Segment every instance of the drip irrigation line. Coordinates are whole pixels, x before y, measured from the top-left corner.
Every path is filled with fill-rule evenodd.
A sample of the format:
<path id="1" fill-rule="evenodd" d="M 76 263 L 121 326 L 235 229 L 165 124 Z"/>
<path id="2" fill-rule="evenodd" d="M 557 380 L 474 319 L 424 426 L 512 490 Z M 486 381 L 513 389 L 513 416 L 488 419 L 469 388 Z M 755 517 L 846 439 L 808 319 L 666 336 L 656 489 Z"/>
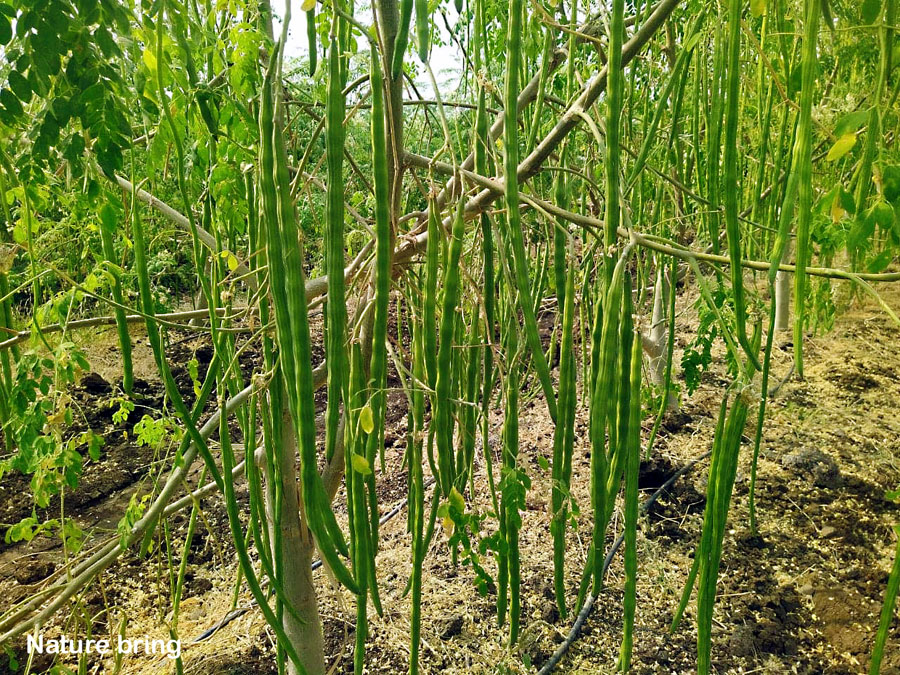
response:
<path id="1" fill-rule="evenodd" d="M 548 675 L 554 671 L 571 646 L 578 638 L 583 626 L 593 607 L 596 598 L 595 594 L 589 594 L 585 599 L 584 604 L 579 612 L 573 625 L 565 639 L 550 658 L 539 671 L 537 675 Z M 646 513 L 655 501 L 679 478 L 711 455 L 711 450 L 699 456 L 677 471 L 658 488 L 641 506 L 641 512 Z M 615 554 L 622 545 L 625 536 L 621 533 L 615 541 L 604 559 L 601 576 L 605 576 Z"/>
<path id="2" fill-rule="evenodd" d="M 191 641 L 188 645 L 194 645 L 204 641 L 210 638 L 217 632 L 236 619 L 242 616 L 257 606 L 256 600 L 252 600 L 249 605 L 231 611 L 215 624 L 205 630 L 198 636 Z M 410 497 L 406 497 L 388 512 L 379 519 L 379 525 L 383 525 L 399 514 L 408 503 Z M 323 565 L 321 559 L 313 562 L 311 566 L 311 571 L 315 571 Z M 427 489 L 433 485 L 435 481 L 432 477 L 423 488 Z"/>

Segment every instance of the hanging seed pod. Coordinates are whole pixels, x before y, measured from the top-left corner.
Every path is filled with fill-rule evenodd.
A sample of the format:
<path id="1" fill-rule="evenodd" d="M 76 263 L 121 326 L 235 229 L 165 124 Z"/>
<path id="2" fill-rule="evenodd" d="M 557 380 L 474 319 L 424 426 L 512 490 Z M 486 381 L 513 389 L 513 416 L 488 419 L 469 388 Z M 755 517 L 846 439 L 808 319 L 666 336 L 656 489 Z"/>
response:
<path id="1" fill-rule="evenodd" d="M 402 72 L 403 62 L 408 42 L 409 30 L 413 7 L 414 0 L 401 0 L 400 5 L 400 23 L 398 27 L 393 48 L 393 53 L 391 67 L 391 78 L 396 81 L 400 76 Z"/>
<path id="2" fill-rule="evenodd" d="M 556 421 L 556 400 L 534 313 L 534 302 L 530 291 L 528 266 L 521 221 L 518 184 L 518 132 L 517 128 L 519 85 L 519 73 L 521 66 L 522 0 L 509 0 L 507 40 L 506 80 L 504 92 L 504 173 L 507 214 L 507 236 L 512 252 L 512 263 L 518 294 L 518 301 L 523 314 L 526 339 L 536 371 L 544 393 L 551 418 Z"/>
<path id="3" fill-rule="evenodd" d="M 423 63 L 427 63 L 430 49 L 430 14 L 428 8 L 428 0 L 415 0 L 416 25 L 418 48 L 418 54 L 419 60 Z"/>
<path id="4" fill-rule="evenodd" d="M 316 15 L 314 2 L 311 10 L 306 11 L 306 21 L 307 37 L 309 56 L 309 73 L 310 77 L 314 77 L 318 63 L 318 56 L 317 37 L 315 21 Z"/>
<path id="5" fill-rule="evenodd" d="M 746 327 L 747 320 L 745 306 L 743 279 L 742 255 L 738 197 L 740 186 L 738 180 L 738 126 L 740 111 L 740 81 L 741 13 L 744 3 L 740 0 L 731 0 L 729 8 L 727 55 L 726 113 L 725 118 L 724 153 L 724 204 L 726 231 L 729 251 L 732 287 L 738 340 L 753 365 L 757 370 L 761 369 L 757 355 L 753 352 L 748 339 Z"/>
<path id="6" fill-rule="evenodd" d="M 460 200 L 457 207 L 450 240 L 447 264 L 445 268 L 443 297 L 439 344 L 438 348 L 434 406 L 434 422 L 441 490 L 446 498 L 449 494 L 455 480 L 456 470 L 453 443 L 453 423 L 451 393 L 454 355 L 453 340 L 459 300 L 460 276 L 460 259 L 464 229 L 464 201 Z"/>

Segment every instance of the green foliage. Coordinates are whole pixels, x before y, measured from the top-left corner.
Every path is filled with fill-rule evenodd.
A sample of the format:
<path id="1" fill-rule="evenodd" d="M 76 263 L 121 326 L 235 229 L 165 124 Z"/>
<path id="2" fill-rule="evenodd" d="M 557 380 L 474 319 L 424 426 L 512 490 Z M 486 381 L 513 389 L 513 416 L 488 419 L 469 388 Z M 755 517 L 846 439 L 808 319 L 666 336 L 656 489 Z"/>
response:
<path id="1" fill-rule="evenodd" d="M 130 540 L 132 529 L 135 524 L 143 515 L 152 497 L 151 493 L 138 496 L 138 492 L 134 492 L 129 499 L 129 504 L 117 525 L 117 532 L 119 536 L 119 544 L 122 549 L 127 548 Z"/>
<path id="2" fill-rule="evenodd" d="M 166 417 L 155 419 L 149 415 L 145 415 L 135 425 L 133 430 L 135 435 L 136 443 L 140 446 L 148 446 L 159 451 L 167 443 L 175 443 L 180 442 L 183 432 L 176 418 Z"/>
<path id="3" fill-rule="evenodd" d="M 693 338 L 685 349 L 681 361 L 682 372 L 688 394 L 693 394 L 700 385 L 703 373 L 708 369 L 713 360 L 712 349 L 717 337 L 721 337 L 721 328 L 714 310 L 700 296 L 694 306 L 697 312 L 699 322 Z M 729 292 L 724 287 L 718 287 L 712 294 L 716 306 L 730 324 L 733 320 L 733 302 Z M 726 355 L 729 373 L 736 373 L 737 365 L 730 351 Z"/>

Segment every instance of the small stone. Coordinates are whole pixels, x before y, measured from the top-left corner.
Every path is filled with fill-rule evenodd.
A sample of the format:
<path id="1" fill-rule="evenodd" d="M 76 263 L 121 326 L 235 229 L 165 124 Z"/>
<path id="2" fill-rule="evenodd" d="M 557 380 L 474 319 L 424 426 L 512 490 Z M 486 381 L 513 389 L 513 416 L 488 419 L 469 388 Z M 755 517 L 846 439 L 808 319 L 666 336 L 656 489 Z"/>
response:
<path id="1" fill-rule="evenodd" d="M 812 596 L 814 592 L 814 586 L 810 583 L 806 583 L 797 590 L 800 594 Z"/>
<path id="2" fill-rule="evenodd" d="M 53 573 L 55 569 L 55 565 L 51 562 L 47 560 L 39 560 L 29 565 L 17 567 L 14 573 L 16 580 L 21 584 L 30 584 L 35 583 L 44 579 Z"/>
<path id="3" fill-rule="evenodd" d="M 447 640 L 460 634 L 461 634 L 464 622 L 462 615 L 455 615 L 446 619 L 441 623 L 440 634 L 440 639 Z"/>
<path id="4" fill-rule="evenodd" d="M 835 460 L 829 455 L 815 448 L 803 448 L 795 452 L 783 456 L 781 462 L 783 467 L 794 471 L 799 477 L 804 478 L 816 487 L 832 489 L 838 488 L 843 483 L 840 470 Z"/>
<path id="5" fill-rule="evenodd" d="M 210 580 L 202 577 L 196 577 L 190 585 L 190 591 L 192 595 L 201 595 L 213 589 L 213 585 Z"/>
<path id="6" fill-rule="evenodd" d="M 92 395 L 103 395 L 112 392 L 112 386 L 101 376 L 95 372 L 91 372 L 84 375 L 81 379 L 80 384 L 84 391 Z"/>
<path id="7" fill-rule="evenodd" d="M 819 531 L 819 535 L 823 538 L 829 538 L 835 535 L 837 531 L 833 526 L 827 525 L 822 527 Z"/>
<path id="8" fill-rule="evenodd" d="M 541 603 L 540 615 L 542 620 L 549 624 L 555 624 L 559 619 L 559 613 L 555 602 L 550 600 L 546 600 Z"/>
<path id="9" fill-rule="evenodd" d="M 756 642 L 755 640 L 753 626 L 747 624 L 743 624 L 736 627 L 729 640 L 729 650 L 732 655 L 746 657 L 755 655 L 756 650 Z"/>

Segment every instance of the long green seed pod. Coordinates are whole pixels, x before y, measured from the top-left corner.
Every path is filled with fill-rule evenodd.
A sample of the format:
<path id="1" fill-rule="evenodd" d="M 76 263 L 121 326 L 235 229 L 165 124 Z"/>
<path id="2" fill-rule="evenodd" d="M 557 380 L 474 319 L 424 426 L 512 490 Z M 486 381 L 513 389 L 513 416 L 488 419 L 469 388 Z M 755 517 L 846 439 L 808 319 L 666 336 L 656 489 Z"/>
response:
<path id="1" fill-rule="evenodd" d="M 613 0 L 611 6 L 609 45 L 608 50 L 608 62 L 606 132 L 606 160 L 605 164 L 606 182 L 606 216 L 604 236 L 604 243 L 608 250 L 616 242 L 618 228 L 621 220 L 620 205 L 620 141 L 624 78 L 621 54 L 624 37 L 624 0 Z"/>
<path id="2" fill-rule="evenodd" d="M 327 379 L 326 438 L 326 457 L 330 458 L 333 454 L 337 437 L 342 399 L 347 387 L 345 370 L 346 356 L 346 313 L 344 279 L 344 200 L 343 196 L 344 100 L 340 63 L 340 51 L 336 38 L 332 38 L 329 53 L 325 135 L 326 143 L 327 189 L 324 235 L 325 263 L 328 284 L 327 309 L 325 331 Z"/>
<path id="3" fill-rule="evenodd" d="M 453 369 L 453 340 L 459 300 L 460 274 L 459 266 L 464 232 L 463 201 L 461 198 L 458 205 L 453 225 L 444 277 L 444 289 L 437 361 L 434 408 L 435 439 L 437 444 L 438 464 L 441 489 L 445 497 L 449 495 L 455 480 L 455 462 L 453 444 L 453 423 L 451 393 L 451 388 Z"/>
<path id="4" fill-rule="evenodd" d="M 521 352 L 518 341 L 519 327 L 514 303 L 509 304 L 506 322 L 506 351 L 508 356 L 505 389 L 506 406 L 504 411 L 502 456 L 503 466 L 501 485 L 501 535 L 505 544 L 505 550 L 501 558 L 502 567 L 498 576 L 498 616 L 501 626 L 505 620 L 507 593 L 509 599 L 510 645 L 517 643 L 521 617 L 519 534 L 521 524 L 520 509 L 524 502 L 523 485 L 516 465 L 519 445 L 518 422 L 518 401 L 520 385 L 519 375 Z"/>
<path id="5" fill-rule="evenodd" d="M 307 36 L 309 55 L 309 73 L 310 77 L 314 76 L 318 65 L 318 58 L 317 37 L 315 21 L 316 14 L 315 9 L 315 4 L 312 8 L 306 12 L 306 22 Z"/>
<path id="6" fill-rule="evenodd" d="M 425 378 L 423 331 L 421 325 L 414 323 L 412 332 L 413 374 L 417 382 L 413 385 L 412 396 L 412 420 L 409 464 L 410 484 L 409 498 L 412 541 L 412 554 L 410 640 L 410 656 L 409 669 L 410 675 L 417 675 L 420 645 L 422 586 L 422 568 L 424 557 L 424 492 L 423 461 L 422 451 L 425 422 L 425 413 L 424 394 L 418 382 L 422 382 Z"/>
<path id="7" fill-rule="evenodd" d="M 482 294 L 484 305 L 484 345 L 481 402 L 481 427 L 482 449 L 494 511 L 498 512 L 498 505 L 493 466 L 493 455 L 489 441 L 489 407 L 493 392 L 494 372 L 494 353 L 496 286 L 494 266 L 494 249 L 493 232 L 490 217 L 483 211 L 479 216 L 482 239 L 482 262 L 483 284 Z M 486 104 L 486 95 L 484 86 L 478 86 L 475 125 L 474 165 L 476 172 L 482 175 L 488 175 L 488 149 L 489 137 Z M 482 67 L 484 44 L 484 0 L 476 0 L 475 7 L 474 48 L 474 59 L 476 72 L 480 72 Z"/>
<path id="8" fill-rule="evenodd" d="M 625 591 L 623 603 L 624 623 L 622 643 L 619 658 L 619 668 L 627 673 L 630 667 L 633 644 L 633 636 L 636 600 L 637 546 L 636 536 L 638 525 L 638 484 L 641 450 L 640 446 L 641 434 L 641 376 L 642 356 L 641 335 L 639 330 L 635 330 L 633 340 L 631 358 L 630 387 L 631 396 L 628 414 L 628 437 L 620 440 L 627 446 L 627 456 L 625 468 L 624 560 L 625 576 Z"/>
<path id="9" fill-rule="evenodd" d="M 147 256 L 147 247 L 144 236 L 144 232 L 137 203 L 137 190 L 132 195 L 131 211 L 132 235 L 134 246 L 135 261 L 141 306 L 144 313 L 148 336 L 158 370 L 165 387 L 166 393 L 183 423 L 190 439 L 197 447 L 218 488 L 222 489 L 222 477 L 206 442 L 200 435 L 193 417 L 187 408 L 175 382 L 166 358 L 162 337 L 155 316 L 155 305 L 150 284 Z"/>
<path id="10" fill-rule="evenodd" d="M 430 48 L 430 14 L 428 8 L 428 0 L 415 0 L 416 25 L 418 49 L 418 55 L 419 59 L 422 63 L 426 63 L 428 59 Z"/>
<path id="11" fill-rule="evenodd" d="M 724 426 L 724 434 L 714 445 L 707 491 L 707 498 L 701 542 L 698 582 L 698 674 L 707 675 L 710 671 L 712 615 L 715 601 L 715 593 L 728 514 L 732 494 L 743 430 L 749 408 L 744 395 L 739 393 L 734 399 Z"/>
<path id="12" fill-rule="evenodd" d="M 700 542 L 695 552 L 695 556 L 670 628 L 671 633 L 675 631 L 680 624 L 692 593 L 705 551 L 708 549 L 712 533 L 712 527 L 707 525 L 707 521 L 712 519 L 711 510 L 704 512 L 704 519 Z M 726 414 L 728 410 L 728 395 L 722 398 L 713 439 L 713 443 L 709 473 L 708 488 L 714 483 L 713 476 L 718 475 L 715 468 L 720 460 L 720 454 L 717 447 L 723 442 L 726 419 Z"/>
<path id="13" fill-rule="evenodd" d="M 753 365 L 758 371 L 761 367 L 757 355 L 753 353 L 747 336 L 746 325 L 747 321 L 744 296 L 741 240 L 738 207 L 738 192 L 740 188 L 738 177 L 738 126 L 740 111 L 740 73 L 741 23 L 742 0 L 731 0 L 729 5 L 726 104 L 724 147 L 724 204 L 726 231 L 729 251 L 731 275 L 738 340 Z"/>
<path id="14" fill-rule="evenodd" d="M 251 593 L 259 606 L 268 624 L 275 633 L 280 647 L 284 648 L 300 675 L 307 673 L 295 647 L 286 635 L 281 622 L 274 614 L 260 585 L 245 545 L 241 522 L 238 514 L 232 474 L 234 467 L 234 456 L 230 441 L 230 433 L 227 423 L 228 416 L 225 412 L 225 397 L 220 395 L 219 407 L 220 411 L 220 420 L 219 427 L 222 450 L 225 501 L 229 524 L 239 561 Z"/>
<path id="15" fill-rule="evenodd" d="M 355 579 L 358 586 L 356 626 L 354 653 L 354 674 L 361 675 L 365 664 L 365 644 L 368 632 L 367 609 L 367 587 L 370 580 L 369 573 L 372 568 L 369 544 L 371 535 L 366 502 L 366 476 L 371 475 L 372 468 L 365 456 L 365 434 L 361 426 L 361 411 L 363 407 L 365 391 L 361 348 L 358 342 L 353 342 L 350 375 L 350 404 L 352 411 L 347 431 L 348 438 L 345 459 L 346 480 L 348 492 L 348 512 L 352 509 L 351 522 L 351 546 Z M 372 514 L 372 518 L 377 518 L 377 514 Z"/>
<path id="16" fill-rule="evenodd" d="M 479 311 L 477 305 L 472 308 L 471 322 L 468 328 L 468 347 L 465 351 L 465 368 L 460 367 L 460 397 L 465 403 L 460 411 L 460 451 L 457 456 L 456 485 L 461 494 L 465 494 L 466 483 L 473 480 L 477 419 L 476 401 L 479 389 L 482 348 L 480 348 L 481 334 L 479 327 Z M 466 328 L 463 321 L 459 321 L 461 337 L 460 343 L 464 343 Z M 474 494 L 474 487 L 470 493 Z"/>
<path id="17" fill-rule="evenodd" d="M 621 310 L 624 268 L 630 248 L 626 248 L 615 267 L 607 290 L 602 317 L 603 324 L 597 378 L 591 399 L 590 418 L 591 456 L 591 502 L 594 515 L 592 542 L 592 567 L 585 569 L 592 577 L 594 596 L 599 592 L 602 582 L 601 572 L 606 528 L 608 466 L 605 434 L 610 403 L 616 405 L 610 394 L 615 373 L 619 319 Z"/>
<path id="18" fill-rule="evenodd" d="M 391 271 L 392 238 L 390 216 L 390 203 L 384 100 L 383 79 L 379 57 L 373 46 L 371 57 L 370 74 L 372 90 L 371 128 L 375 197 L 375 270 L 374 317 L 373 321 L 369 388 L 372 413 L 375 427 L 368 440 L 367 457 L 373 467 L 376 446 L 379 452 L 382 468 L 384 467 L 384 390 L 386 375 L 388 306 L 389 302 Z M 377 545 L 377 515 L 373 514 L 373 543 Z"/>
<path id="19" fill-rule="evenodd" d="M 323 559 L 341 583 L 354 593 L 358 592 L 357 585 L 338 554 L 347 555 L 348 551 L 319 474 L 316 447 L 311 355 L 304 277 L 298 230 L 290 194 L 284 139 L 275 116 L 273 84 L 276 69 L 274 54 L 263 83 L 260 107 L 260 175 L 259 188 L 266 227 L 267 258 L 270 268 L 270 286 L 275 304 L 276 331 L 291 412 L 299 442 L 302 491 L 306 519 Z"/>
<path id="20" fill-rule="evenodd" d="M 616 367 L 614 379 L 617 385 L 615 405 L 609 406 L 608 431 L 609 442 L 606 505 L 603 526 L 604 532 L 611 520 L 616 496 L 619 492 L 627 459 L 631 398 L 630 378 L 632 345 L 634 340 L 633 307 L 631 274 L 626 272 L 623 277 L 622 302 L 621 314 L 619 318 Z"/>
<path id="21" fill-rule="evenodd" d="M 517 170 L 519 153 L 517 121 L 518 115 L 519 73 L 521 64 L 522 0 L 509 0 L 509 9 L 507 39 L 506 80 L 504 94 L 504 172 L 507 215 L 507 232 L 512 251 L 512 265 L 515 276 L 519 304 L 523 314 L 526 338 L 535 368 L 543 390 L 551 418 L 556 421 L 556 400 L 548 366 L 541 342 L 533 309 L 533 300 L 530 293 L 528 264 L 521 224 Z"/>
<path id="22" fill-rule="evenodd" d="M 409 30 L 413 7 L 414 0 L 401 0 L 400 5 L 400 22 L 397 31 L 393 47 L 393 51 L 391 67 L 391 76 L 393 80 L 397 80 L 401 76 L 404 58 L 408 42 Z"/>
<path id="23" fill-rule="evenodd" d="M 576 401 L 576 379 L 574 349 L 574 279 L 575 271 L 574 265 L 569 267 L 565 280 L 563 317 L 561 331 L 560 377 L 558 408 L 559 418 L 555 427 L 551 501 L 552 509 L 551 532 L 554 544 L 554 586 L 557 604 L 561 618 L 566 616 L 564 567 L 565 553 L 565 536 L 567 520 L 567 505 L 574 443 L 574 428 Z"/>
<path id="24" fill-rule="evenodd" d="M 424 300 L 423 308 L 424 348 L 426 383 L 433 389 L 436 383 L 437 375 L 437 349 L 436 318 L 438 266 L 441 243 L 441 235 L 440 216 L 436 204 L 433 200 L 429 206 L 426 253 Z"/>
<path id="25" fill-rule="evenodd" d="M 124 310 L 122 306 L 124 300 L 119 272 L 114 270 L 112 292 L 113 298 L 117 304 L 114 311 L 123 366 L 123 389 L 126 394 L 130 394 L 133 386 L 133 374 L 132 347 Z M 107 204 L 100 209 L 100 225 L 101 243 L 104 257 L 108 263 L 115 264 L 115 253 L 113 239 L 116 224 L 118 220 L 117 216 L 111 205 Z"/>
<path id="26" fill-rule="evenodd" d="M 801 76 L 800 109 L 794 155 L 798 167 L 799 191 L 798 199 L 799 213 L 796 236 L 796 267 L 794 285 L 794 356 L 797 374 L 803 378 L 803 334 L 805 318 L 807 275 L 806 271 L 810 258 L 810 227 L 812 219 L 813 194 L 811 148 L 812 122 L 811 116 L 816 75 L 817 51 L 817 37 L 820 8 L 817 0 L 805 0 L 805 24 L 801 65 Z"/>

